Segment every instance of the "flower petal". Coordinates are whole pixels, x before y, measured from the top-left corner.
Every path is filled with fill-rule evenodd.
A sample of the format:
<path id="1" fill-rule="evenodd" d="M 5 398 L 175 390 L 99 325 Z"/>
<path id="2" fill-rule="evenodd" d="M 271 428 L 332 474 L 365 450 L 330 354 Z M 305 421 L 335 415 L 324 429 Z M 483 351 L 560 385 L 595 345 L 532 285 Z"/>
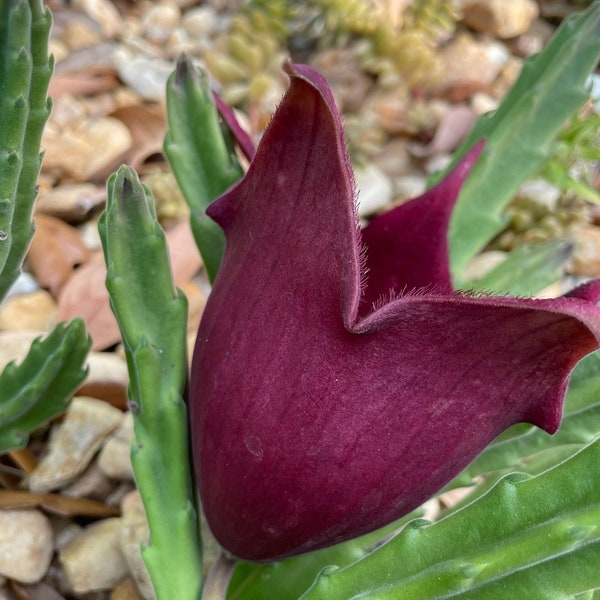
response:
<path id="1" fill-rule="evenodd" d="M 351 172 L 345 152 L 340 121 L 325 81 L 307 67 L 289 67 L 291 85 L 261 143 L 245 178 L 208 208 L 224 229 L 228 240 L 224 259 L 202 319 L 192 365 L 191 396 L 193 448 L 203 506 L 210 527 L 221 544 L 233 554 L 249 560 L 273 560 L 327 546 L 378 528 L 415 508 L 453 478 L 501 431 L 523 419 L 552 431 L 557 427 L 569 373 L 579 359 L 597 347 L 600 334 L 599 284 L 591 284 L 555 301 L 462 296 L 449 291 L 441 251 L 418 261 L 427 273 L 426 283 L 443 288 L 444 294 L 423 290 L 404 295 L 356 318 L 361 274 Z M 428 221 L 432 240 L 441 241 L 446 214 L 443 199 L 433 194 L 411 206 L 404 215 L 388 217 L 415 226 L 400 233 L 409 238 L 419 229 L 419 210 Z M 404 281 L 394 281 L 386 272 L 371 278 L 381 293 L 417 285 L 411 268 L 400 266 Z M 379 243 L 392 244 L 393 252 L 402 253 L 402 244 L 373 228 L 369 250 L 376 254 Z M 426 250 L 427 228 L 414 243 Z"/>
<path id="2" fill-rule="evenodd" d="M 362 232 L 362 239 L 366 249 L 367 284 L 362 300 L 361 313 L 368 313 L 373 305 L 415 289 L 423 288 L 440 293 L 452 293 L 452 287 L 448 251 L 448 230 L 451 214 L 463 183 L 485 146 L 482 140 L 469 151 L 448 177 L 422 195 L 395 208 L 374 219 Z"/>
<path id="3" fill-rule="evenodd" d="M 255 154 L 255 147 L 251 138 L 245 130 L 240 125 L 233 109 L 226 103 L 222 99 L 218 94 L 213 93 L 214 100 L 219 113 L 227 125 L 242 153 L 248 161 L 252 160 Z"/>
<path id="4" fill-rule="evenodd" d="M 270 301 L 284 309 L 289 318 L 294 318 L 288 300 L 294 300 L 297 317 L 317 323 L 339 321 L 341 306 L 348 324 L 354 319 L 360 291 L 360 263 L 359 234 L 355 209 L 353 176 L 346 152 L 341 121 L 331 93 L 324 79 L 311 68 L 300 65 L 286 65 L 291 81 L 289 89 L 263 139 L 245 178 L 224 195 L 210 205 L 207 212 L 226 231 L 227 247 L 221 268 L 229 282 L 236 271 L 236 286 L 261 289 L 261 298 L 265 306 Z"/>

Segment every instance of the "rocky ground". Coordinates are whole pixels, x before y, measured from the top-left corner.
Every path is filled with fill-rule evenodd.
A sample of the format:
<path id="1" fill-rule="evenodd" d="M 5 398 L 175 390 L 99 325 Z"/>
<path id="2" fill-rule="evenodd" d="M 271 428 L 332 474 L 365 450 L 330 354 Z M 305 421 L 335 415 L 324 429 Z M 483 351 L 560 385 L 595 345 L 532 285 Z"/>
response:
<path id="1" fill-rule="evenodd" d="M 154 193 L 160 218 L 167 231 L 175 279 L 190 300 L 189 339 L 192 344 L 208 289 L 186 220 L 187 210 L 162 153 L 165 122 L 164 86 L 180 51 L 208 66 L 222 95 L 240 109 L 240 117 L 257 141 L 286 84 L 279 67 L 286 56 L 312 63 L 328 77 L 345 117 L 361 200 L 361 215 L 365 217 L 423 191 L 427 174 L 445 164 L 478 115 L 495 108 L 520 71 L 524 59 L 541 49 L 563 17 L 586 2 L 515 0 L 464 0 L 445 13 L 451 2 L 438 2 L 439 20 L 429 16 L 428 48 L 408 35 L 397 47 L 419 49 L 415 63 L 399 65 L 369 48 L 366 18 L 375 14 L 401 28 L 406 26 L 408 0 L 350 1 L 356 13 L 344 16 L 352 26 L 333 27 L 331 9 L 324 20 L 316 2 L 309 2 L 294 17 L 294 28 L 288 44 L 277 43 L 277 15 L 270 14 L 259 27 L 239 0 L 148 0 L 48 0 L 54 19 L 51 48 L 57 63 L 50 91 L 54 107 L 42 141 L 45 154 L 35 215 L 37 229 L 22 276 L 0 308 L 0 366 L 24 356 L 32 340 L 62 320 L 84 316 L 93 340 L 89 377 L 63 417 L 32 438 L 28 448 L 0 457 L 0 599 L 151 599 L 153 595 L 138 549 L 147 536 L 147 525 L 129 460 L 133 421 L 126 408 L 127 375 L 118 329 L 108 305 L 97 224 L 106 196 L 105 179 L 123 161 L 135 167 Z M 478 269 L 520 243 L 560 235 L 574 241 L 574 254 L 564 274 L 600 276 L 600 212 L 586 200 L 538 178 L 524 186 L 512 208 L 511 226 L 478 261 Z M 600 168 L 587 164 L 577 168 L 585 170 L 592 188 L 600 189 Z"/>

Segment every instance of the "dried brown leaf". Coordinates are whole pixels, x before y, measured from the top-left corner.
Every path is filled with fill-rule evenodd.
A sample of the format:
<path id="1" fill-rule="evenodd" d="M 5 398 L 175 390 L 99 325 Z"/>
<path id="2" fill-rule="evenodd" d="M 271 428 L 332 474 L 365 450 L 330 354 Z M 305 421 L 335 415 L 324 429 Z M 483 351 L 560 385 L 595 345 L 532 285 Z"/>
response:
<path id="1" fill-rule="evenodd" d="M 35 218 L 36 231 L 29 250 L 28 256 L 30 265 L 42 287 L 49 289 L 54 297 L 58 296 L 62 287 L 71 276 L 75 268 L 86 262 L 89 258 L 89 252 L 83 243 L 77 229 L 58 219 L 49 215 L 38 214 Z"/>
<path id="2" fill-rule="evenodd" d="M 37 463 L 36 459 L 32 452 L 27 448 L 23 448 L 21 449 L 13 450 L 8 453 L 8 455 L 12 461 L 16 465 L 26 473 L 31 473 L 35 467 Z"/>
<path id="3" fill-rule="evenodd" d="M 110 115 L 120 120 L 127 126 L 131 134 L 132 140 L 131 147 L 124 161 L 138 171 L 146 159 L 152 155 L 161 153 L 166 129 L 166 123 L 164 115 L 159 115 L 142 104 L 119 107 Z"/>
<path id="4" fill-rule="evenodd" d="M 63 288 L 58 300 L 57 320 L 69 320 L 76 317 L 82 317 L 93 340 L 93 349 L 104 349 L 119 342 L 121 338 L 118 326 L 109 305 L 108 294 L 105 287 L 106 269 L 100 252 L 73 275 Z M 175 283 L 180 286 L 189 281 L 200 268 L 201 262 L 187 221 L 182 221 L 166 232 L 167 241 Z"/>
<path id="5" fill-rule="evenodd" d="M 22 490 L 2 490 L 0 492 L 0 509 L 29 508 L 39 507 L 51 513 L 68 517 L 79 516 L 103 518 L 117 516 L 121 513 L 117 507 L 109 506 L 97 501 L 84 498 L 77 498 L 54 493 L 39 493 Z"/>
<path id="6" fill-rule="evenodd" d="M 51 79 L 49 87 L 49 94 L 52 98 L 56 98 L 66 93 L 74 95 L 84 95 L 97 94 L 117 89 L 121 85 L 115 73 L 78 73 L 76 74 L 57 74 Z"/>
<path id="7" fill-rule="evenodd" d="M 413 155 L 420 157 L 430 156 L 434 154 L 444 153 L 448 153 L 456 149 L 470 130 L 478 116 L 471 108 L 464 106 L 456 106 L 449 109 L 442 118 L 438 126 L 434 136 L 430 143 L 426 145 L 413 144 L 409 144 L 408 148 Z"/>

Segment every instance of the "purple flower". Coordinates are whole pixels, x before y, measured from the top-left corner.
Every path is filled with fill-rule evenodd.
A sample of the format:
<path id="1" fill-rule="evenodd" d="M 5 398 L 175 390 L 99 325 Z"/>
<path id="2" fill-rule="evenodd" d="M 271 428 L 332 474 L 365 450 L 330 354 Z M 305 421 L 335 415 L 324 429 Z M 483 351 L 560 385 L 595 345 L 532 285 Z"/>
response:
<path id="1" fill-rule="evenodd" d="M 419 197 L 377 218 L 360 233 L 355 212 L 353 175 L 346 152 L 340 118 L 325 80 L 308 66 L 287 66 L 292 81 L 243 180 L 211 205 L 207 213 L 225 229 L 227 249 L 200 325 L 193 363 L 191 387 L 193 447 L 201 496 L 208 523 L 220 543 L 233 554 L 246 560 L 273 560 L 331 545 L 381 527 L 415 508 L 450 481 L 497 435 L 516 422 L 530 422 L 552 433 L 558 428 L 569 374 L 578 361 L 599 346 L 600 330 L 600 283 L 595 281 L 556 301 L 470 295 L 453 292 L 448 263 L 447 232 L 450 215 L 461 186 L 482 148 L 475 147 L 443 182 Z"/>

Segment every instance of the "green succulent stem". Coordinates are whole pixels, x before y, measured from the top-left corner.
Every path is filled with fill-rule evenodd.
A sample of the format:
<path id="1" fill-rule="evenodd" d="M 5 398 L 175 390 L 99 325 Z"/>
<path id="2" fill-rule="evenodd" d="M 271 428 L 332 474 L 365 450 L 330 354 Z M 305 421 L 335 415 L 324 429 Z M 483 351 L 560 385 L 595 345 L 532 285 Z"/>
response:
<path id="1" fill-rule="evenodd" d="M 185 199 L 191 210 L 191 228 L 210 280 L 215 279 L 226 243 L 221 228 L 204 213 L 209 204 L 243 176 L 243 171 L 236 158 L 232 143 L 220 125 L 217 111 L 206 75 L 197 71 L 187 56 L 182 55 L 178 60 L 176 69 L 167 83 L 167 112 L 169 129 L 165 139 L 164 149 Z"/>
<path id="2" fill-rule="evenodd" d="M 186 343 L 187 299 L 174 287 L 164 232 L 157 221 L 152 195 L 141 183 L 133 169 L 123 166 L 108 181 L 107 207 L 100 220 L 99 227 L 108 272 L 106 282 L 112 308 L 121 329 L 130 377 L 129 394 L 130 407 L 134 416 L 134 438 L 131 455 L 136 482 L 144 504 L 150 528 L 150 542 L 141 551 L 159 600 L 199 600 L 202 583 L 201 545 L 189 451 L 187 413 L 184 397 L 187 370 Z"/>
<path id="3" fill-rule="evenodd" d="M 48 51 L 51 16 L 41 0 L 1 0 L 0 5 L 0 301 L 19 275 L 26 252 L 34 232 L 32 213 L 37 191 L 36 186 L 41 164 L 40 144 L 42 133 L 50 111 L 50 101 L 46 94 L 54 65 Z M 9 363 L 0 375 L 0 453 L 22 447 L 27 443 L 30 433 L 67 408 L 70 396 L 86 377 L 85 360 L 91 343 L 81 319 L 67 324 L 59 324 L 43 341 L 35 340 L 28 354 L 21 364 Z"/>
<path id="4" fill-rule="evenodd" d="M 61 323 L 44 339 L 38 339 L 34 341 L 25 359 L 18 365 L 13 362 L 9 363 L 0 374 L 0 454 L 26 446 L 31 432 L 40 427 L 67 408 L 71 395 L 83 383 L 88 373 L 84 365 L 91 343 L 82 320 L 76 319 L 67 324 Z"/>
<path id="5" fill-rule="evenodd" d="M 41 0 L 3 0 L 0 4 L 0 299 L 4 296 L 19 274 L 22 263 L 33 234 L 32 212 L 36 194 L 36 185 L 41 163 L 40 144 L 43 129 L 50 112 L 50 101 L 47 97 L 47 90 L 53 67 L 53 61 L 48 55 L 48 43 L 51 20 L 49 11 L 45 9 Z"/>

